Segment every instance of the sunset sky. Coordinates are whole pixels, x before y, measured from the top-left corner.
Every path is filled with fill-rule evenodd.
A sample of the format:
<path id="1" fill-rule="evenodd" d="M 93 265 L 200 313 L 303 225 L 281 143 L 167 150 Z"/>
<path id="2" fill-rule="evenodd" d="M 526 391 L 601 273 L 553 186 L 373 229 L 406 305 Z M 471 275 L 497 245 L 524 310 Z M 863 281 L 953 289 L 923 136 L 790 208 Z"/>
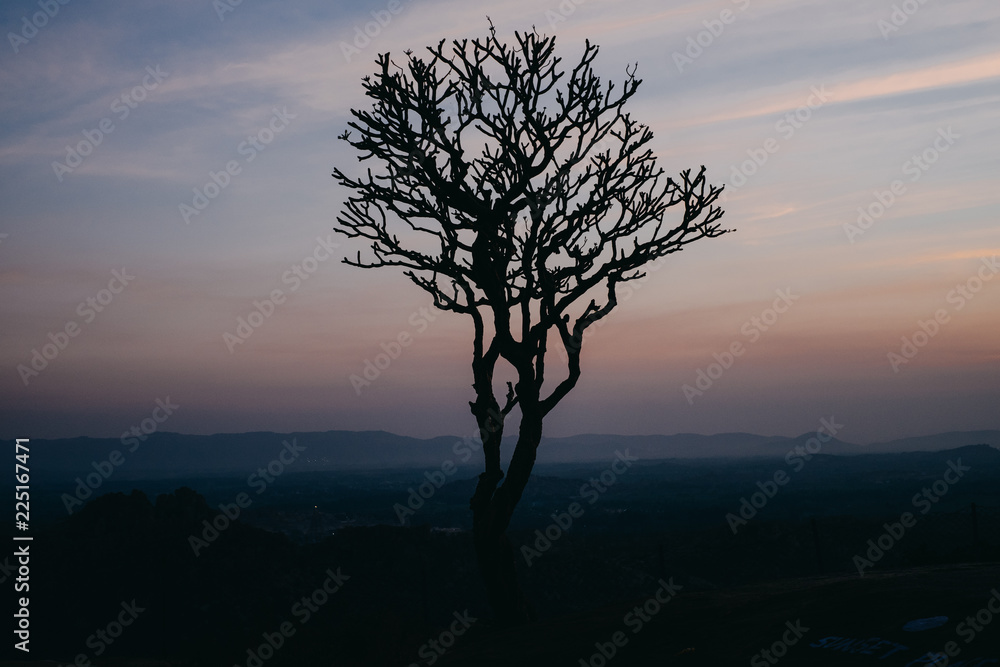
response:
<path id="1" fill-rule="evenodd" d="M 724 224 L 736 232 L 694 244 L 656 270 L 586 341 L 581 382 L 545 423 L 547 435 L 749 432 L 791 436 L 818 429 L 820 418 L 836 417 L 844 440 L 862 443 L 944 431 L 1000 428 L 1000 47 L 1000 4 L 978 0 L 752 0 L 688 2 L 381 0 L 352 3 L 201 0 L 114 2 L 16 0 L 0 8 L 5 43 L 0 49 L 0 421 L 3 437 L 116 436 L 153 414 L 158 398 L 179 406 L 159 429 L 185 433 L 380 429 L 418 437 L 471 434 L 471 324 L 458 315 L 432 310 L 426 296 L 395 270 L 360 271 L 339 262 L 364 247 L 332 232 L 345 192 L 330 176 L 333 169 L 358 170 L 356 155 L 338 137 L 354 109 L 367 106 L 360 83 L 380 51 L 419 50 L 442 39 L 485 37 L 490 16 L 502 38 L 527 28 L 554 35 L 565 65 L 577 60 L 587 37 L 602 47 L 596 66 L 606 79 L 621 81 L 630 62 L 644 81 L 630 111 L 656 133 L 653 148 L 668 173 L 705 164 L 711 181 L 727 184 Z M 357 391 L 350 381 L 403 333 L 413 340 L 370 384 Z M 243 343 L 224 337 L 277 289 L 283 299 Z M 709 367 L 736 343 L 744 350 L 726 369 Z"/>

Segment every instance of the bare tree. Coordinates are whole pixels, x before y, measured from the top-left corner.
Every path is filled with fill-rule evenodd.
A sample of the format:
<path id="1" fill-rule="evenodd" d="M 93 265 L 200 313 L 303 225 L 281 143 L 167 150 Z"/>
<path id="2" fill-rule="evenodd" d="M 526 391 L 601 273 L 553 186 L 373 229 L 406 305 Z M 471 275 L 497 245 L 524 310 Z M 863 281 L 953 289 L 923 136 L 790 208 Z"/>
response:
<path id="1" fill-rule="evenodd" d="M 372 108 L 352 111 L 351 127 L 341 137 L 379 167 L 355 178 L 338 169 L 332 175 L 352 192 L 338 218 L 338 232 L 370 242 L 370 256 L 344 260 L 360 268 L 400 266 L 409 279 L 432 296 L 436 307 L 473 318 L 472 375 L 476 400 L 469 402 L 481 435 L 486 465 L 471 499 L 477 560 L 498 622 L 520 624 L 532 617 L 516 579 L 514 552 L 505 532 L 532 472 L 545 418 L 575 386 L 581 374 L 580 354 L 584 331 L 616 308 L 617 286 L 644 276 L 643 267 L 699 239 L 720 236 L 723 211 L 715 204 L 723 188 L 706 183 L 704 166 L 694 175 L 687 169 L 676 178 L 666 177 L 648 146 L 654 135 L 622 109 L 641 83 L 631 67 L 619 91 L 612 82 L 604 86 L 592 67 L 599 50 L 587 40 L 582 57 L 567 76 L 554 52 L 555 39 L 533 32 L 515 33 L 516 46 L 501 43 L 491 22 L 489 38 L 427 47 L 426 60 L 408 51 L 401 65 L 383 53 L 377 59 L 378 72 L 363 80 Z M 505 476 L 500 459 L 505 419 L 516 405 L 521 413 L 517 441 Z M 547 380 L 547 352 L 551 343 L 565 348 L 564 363 L 556 381 Z M 508 364 L 516 378 L 497 394 L 494 376 L 499 360 Z M 676 205 L 683 205 L 671 223 L 666 219 Z"/>

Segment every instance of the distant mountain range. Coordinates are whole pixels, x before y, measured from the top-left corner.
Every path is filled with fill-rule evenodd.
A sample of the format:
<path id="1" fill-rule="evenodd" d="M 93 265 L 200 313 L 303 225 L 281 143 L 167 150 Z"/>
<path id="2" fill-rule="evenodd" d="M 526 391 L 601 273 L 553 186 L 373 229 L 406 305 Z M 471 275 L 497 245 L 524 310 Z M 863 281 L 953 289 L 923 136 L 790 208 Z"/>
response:
<path id="1" fill-rule="evenodd" d="M 170 478 L 247 474 L 280 459 L 289 472 L 394 468 L 424 468 L 435 471 L 450 461 L 459 468 L 480 468 L 483 460 L 477 443 L 456 437 L 417 439 L 380 431 L 331 431 L 291 433 L 254 432 L 241 434 L 191 435 L 156 432 L 143 441 L 94 438 L 31 440 L 31 471 L 35 481 L 56 482 L 114 469 L 116 479 Z M 642 460 L 681 458 L 740 458 L 763 457 L 781 458 L 797 447 L 815 451 L 817 442 L 809 442 L 816 434 L 810 432 L 794 438 L 739 433 L 709 435 L 688 434 L 639 436 L 589 435 L 543 439 L 538 451 L 538 464 L 612 461 L 616 451 L 628 449 L 630 454 Z M 956 432 L 877 443 L 863 446 L 834 439 L 821 445 L 820 453 L 837 456 L 947 450 L 981 443 L 1000 449 L 1000 430 Z M 514 445 L 513 438 L 505 439 L 504 451 L 508 460 Z M 293 441 L 299 453 L 282 444 Z"/>

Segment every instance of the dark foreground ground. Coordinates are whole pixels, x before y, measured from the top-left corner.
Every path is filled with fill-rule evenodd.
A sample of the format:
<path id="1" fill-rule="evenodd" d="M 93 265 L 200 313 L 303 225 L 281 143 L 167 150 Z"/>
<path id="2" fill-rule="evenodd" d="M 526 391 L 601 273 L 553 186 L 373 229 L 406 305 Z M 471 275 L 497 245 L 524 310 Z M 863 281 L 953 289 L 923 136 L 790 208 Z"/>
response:
<path id="1" fill-rule="evenodd" d="M 714 665 L 845 665 L 897 667 L 923 665 L 972 667 L 1000 663 L 1000 616 L 989 610 L 990 599 L 1000 600 L 1000 565 L 967 565 L 918 568 L 850 577 L 815 577 L 740 587 L 727 591 L 681 592 L 643 624 L 623 621 L 637 606 L 649 602 L 642 599 L 581 614 L 542 621 L 528 628 L 497 629 L 481 618 L 442 655 L 429 648 L 425 654 L 438 656 L 433 663 L 415 656 L 414 662 L 441 666 L 580 665 L 663 666 Z M 188 661 L 120 658 L 94 662 L 101 665 L 164 666 L 196 664 Z M 937 628 L 912 633 L 902 629 L 910 620 L 947 615 L 949 620 Z M 398 662 L 366 663 L 338 660 L 338 651 L 331 646 L 325 659 L 298 664 L 407 664 Z M 2 662 L 6 665 L 58 665 L 56 661 Z M 950 645 L 954 658 L 934 657 Z M 616 647 L 612 639 L 616 632 L 622 632 Z"/>
<path id="2" fill-rule="evenodd" d="M 546 622 L 524 629 L 495 631 L 482 627 L 438 661 L 438 665 L 602 665 L 641 666 L 664 665 L 881 665 L 887 667 L 910 665 L 1000 665 L 1000 616 L 988 608 L 1000 610 L 1000 565 L 959 565 L 918 568 L 856 576 L 805 578 L 741 587 L 727 591 L 681 592 L 644 625 L 623 621 L 643 600 Z M 902 628 L 911 620 L 947 615 L 949 620 L 937 628 L 911 633 Z M 953 641 L 951 661 L 930 657 L 943 651 Z M 611 647 L 614 632 L 623 631 L 619 647 Z M 971 624 L 965 618 L 980 617 Z"/>
<path id="3" fill-rule="evenodd" d="M 625 471 L 597 495 L 591 482 L 607 470 L 576 467 L 542 469 L 533 479 L 510 529 L 522 582 L 540 620 L 527 628 L 494 628 L 474 561 L 467 505 L 474 479 L 453 477 L 401 523 L 397 509 L 425 477 L 424 471 L 282 476 L 231 522 L 219 516 L 243 492 L 253 492 L 246 479 L 112 480 L 82 506 L 67 513 L 61 498 L 73 484 L 33 485 L 30 576 L 31 656 L 13 651 L 11 615 L 4 657 L 32 657 L 34 664 L 196 667 L 546 665 L 613 667 L 620 665 L 883 665 L 888 667 L 1000 665 L 1000 452 L 987 446 L 943 452 L 879 457 L 818 457 L 799 472 L 780 461 L 648 462 Z M 727 517 L 762 487 L 775 493 L 734 531 Z M 0 554 L 0 583 L 12 614 L 17 564 L 11 550 Z M 586 510 L 565 531 L 553 525 L 576 502 Z M 946 616 L 935 628 L 909 632 L 907 622 Z M 908 512 L 916 523 L 894 537 L 884 534 Z M 782 469 L 793 480 L 777 490 L 766 485 Z M 873 560 L 859 576 L 858 556 Z M 945 475 L 960 460 L 963 472 Z M 928 657 L 950 649 L 951 657 Z"/>

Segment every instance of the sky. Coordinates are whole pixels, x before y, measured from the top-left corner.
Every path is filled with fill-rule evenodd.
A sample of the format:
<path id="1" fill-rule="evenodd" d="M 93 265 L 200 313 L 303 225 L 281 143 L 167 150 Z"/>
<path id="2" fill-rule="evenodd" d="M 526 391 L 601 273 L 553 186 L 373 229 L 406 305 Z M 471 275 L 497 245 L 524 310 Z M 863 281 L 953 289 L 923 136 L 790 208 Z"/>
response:
<path id="1" fill-rule="evenodd" d="M 367 107 L 361 84 L 380 52 L 418 51 L 443 40 L 486 37 L 490 18 L 502 38 L 531 28 L 556 37 L 557 54 L 572 64 L 588 39 L 602 47 L 595 67 L 606 80 L 620 81 L 635 62 L 643 83 L 628 107 L 654 131 L 653 151 L 668 174 L 705 165 L 710 181 L 725 185 L 725 237 L 698 241 L 651 272 L 585 340 L 581 382 L 546 421 L 546 435 L 748 432 L 792 436 L 816 430 L 824 417 L 844 426 L 838 437 L 858 444 L 947 431 L 1000 428 L 1000 187 L 1000 123 L 1000 4 L 975 0 L 728 0 L 688 2 L 380 0 L 350 3 L 207 0 L 112 2 L 16 0 L 2 4 L 0 60 L 0 431 L 6 437 L 117 437 L 137 424 L 180 433 L 268 431 L 383 430 L 418 437 L 471 434 L 471 323 L 459 315 L 433 310 L 428 296 L 394 270 L 364 271 L 340 263 L 364 246 L 332 232 L 347 192 L 330 177 L 334 167 L 358 173 L 356 154 L 341 140 L 351 109 Z"/>

